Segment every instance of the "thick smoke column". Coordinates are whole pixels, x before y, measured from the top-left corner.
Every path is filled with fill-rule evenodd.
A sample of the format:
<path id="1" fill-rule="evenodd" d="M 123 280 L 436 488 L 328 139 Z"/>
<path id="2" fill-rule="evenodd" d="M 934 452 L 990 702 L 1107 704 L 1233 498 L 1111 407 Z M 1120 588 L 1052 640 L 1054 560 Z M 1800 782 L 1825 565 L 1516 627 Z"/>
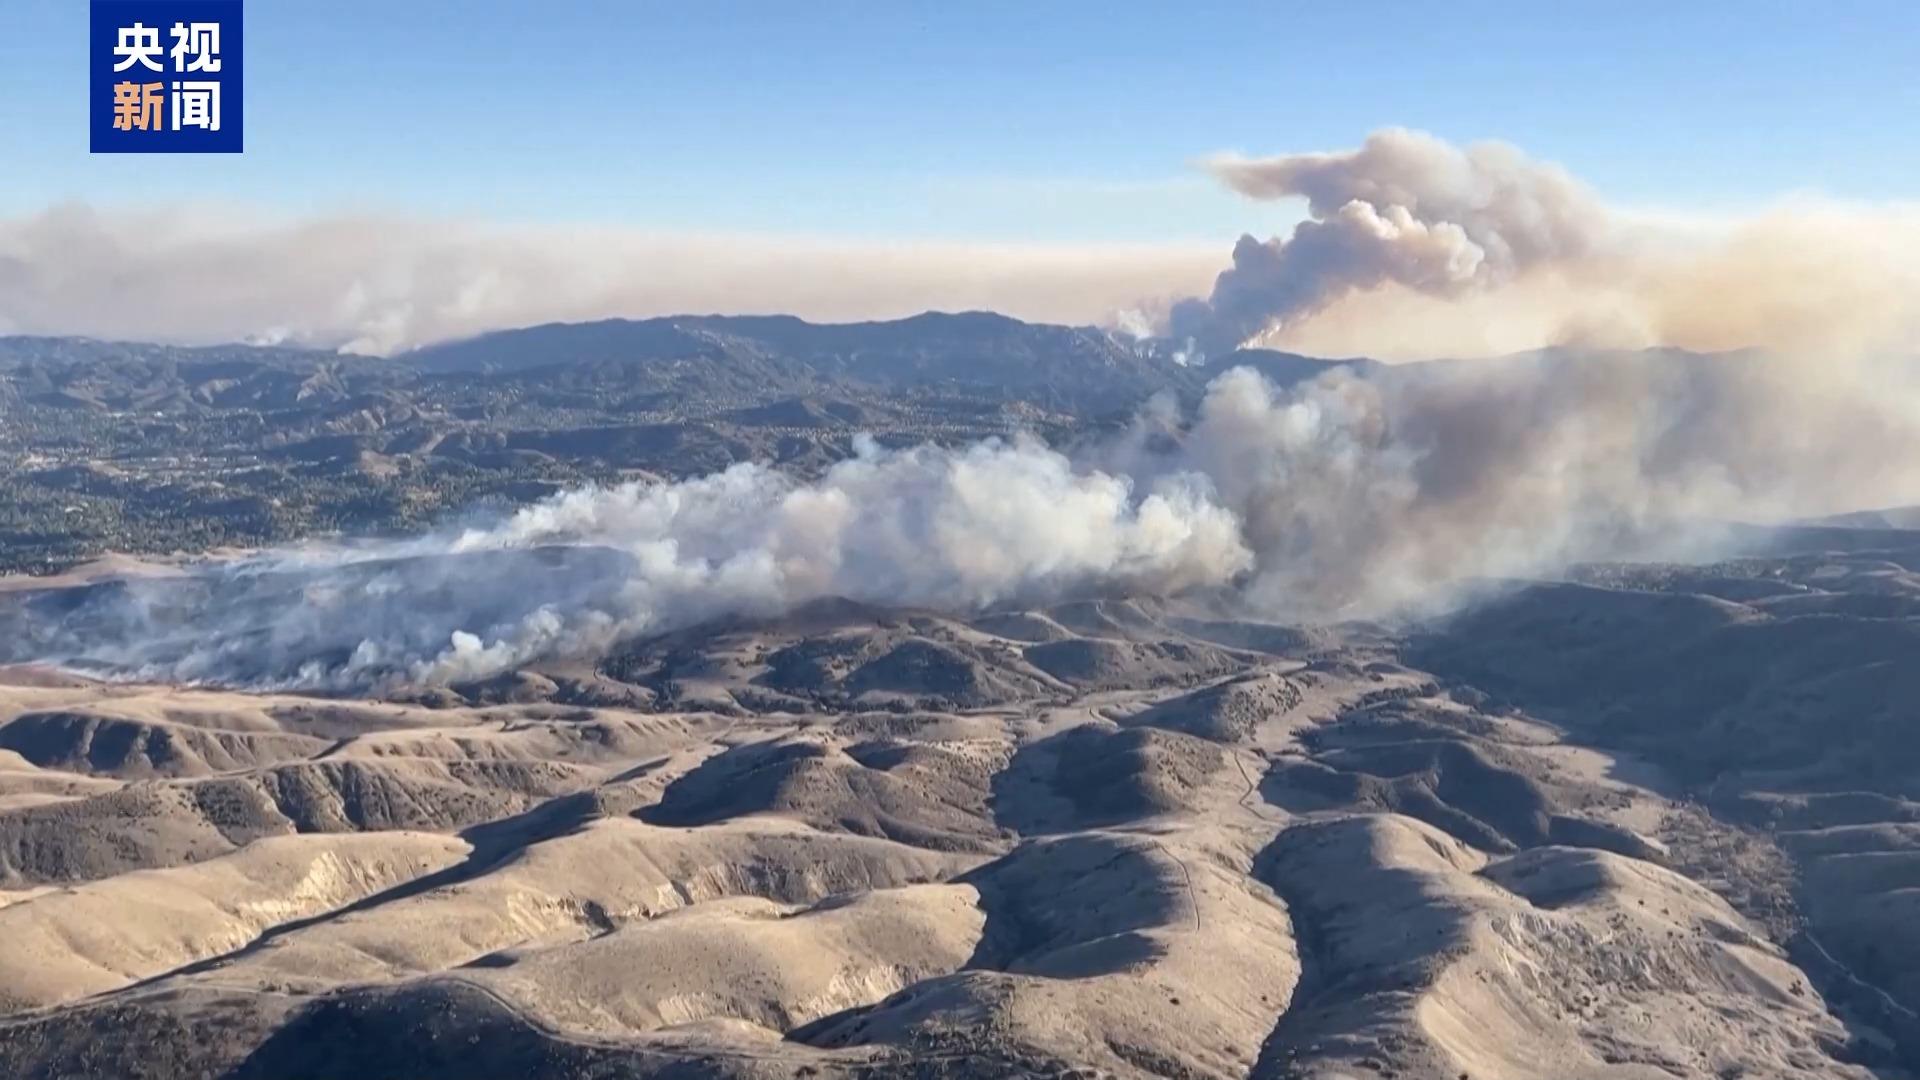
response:
<path id="1" fill-rule="evenodd" d="M 1233 250 L 1233 265 L 1219 275 L 1209 299 L 1183 301 L 1171 312 L 1170 331 L 1212 354 L 1228 351 L 1279 325 L 1315 313 L 1346 294 L 1391 283 L 1442 296 L 1501 284 L 1530 268 L 1586 256 L 1606 232 L 1605 215 L 1595 198 L 1562 168 L 1532 160 L 1504 143 L 1479 143 L 1463 149 L 1419 132 L 1391 129 L 1373 133 L 1359 150 L 1257 158 L 1221 157 L 1208 166 L 1231 189 L 1256 200 L 1305 197 L 1309 216 L 1287 238 L 1264 241 L 1243 234 Z"/>

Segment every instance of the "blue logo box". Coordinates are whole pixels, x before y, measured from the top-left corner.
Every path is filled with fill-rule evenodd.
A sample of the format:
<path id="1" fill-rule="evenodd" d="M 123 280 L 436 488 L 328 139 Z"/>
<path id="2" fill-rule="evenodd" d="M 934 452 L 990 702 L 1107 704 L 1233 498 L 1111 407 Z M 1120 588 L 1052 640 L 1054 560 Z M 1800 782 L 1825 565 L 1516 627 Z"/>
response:
<path id="1" fill-rule="evenodd" d="M 243 33 L 241 0 L 91 0 L 88 47 L 90 143 L 92 153 L 240 153 L 243 148 Z"/>

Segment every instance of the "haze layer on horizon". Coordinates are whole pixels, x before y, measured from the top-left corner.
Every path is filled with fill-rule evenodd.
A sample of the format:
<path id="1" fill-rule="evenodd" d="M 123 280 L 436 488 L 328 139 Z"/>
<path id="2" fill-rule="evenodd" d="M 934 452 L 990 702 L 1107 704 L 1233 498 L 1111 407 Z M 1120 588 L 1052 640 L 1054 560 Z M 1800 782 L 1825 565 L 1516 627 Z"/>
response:
<path id="1" fill-rule="evenodd" d="M 29 1 L 0 16 L 13 40 L 28 41 L 0 118 L 19 167 L 0 177 L 0 331 L 200 342 L 264 339 L 383 354 L 499 327 L 610 316 L 785 312 L 829 322 L 979 307 L 1031 319 L 1164 333 L 1181 299 L 1218 299 L 1215 275 L 1308 230 L 1320 238 L 1279 263 L 1286 296 L 1236 297 L 1199 336 L 1261 342 L 1308 352 L 1405 358 L 1500 353 L 1560 343 L 1909 350 L 1916 146 L 1903 136 L 1914 97 L 1901 48 L 1920 16 L 1899 4 L 1869 5 L 1845 21 L 1790 8 L 1640 6 L 1466 20 L 1407 8 L 1384 34 L 1376 17 L 1312 10 L 1162 12 L 1108 7 L 790 11 L 732 6 L 669 15 L 570 2 L 548 6 L 535 26 L 511 4 L 467 4 L 461 22 L 364 3 L 249 12 L 249 152 L 236 158 L 88 156 L 84 144 L 84 6 Z M 1462 212 L 1565 174 L 1556 243 L 1509 258 L 1511 226 Z M 1394 268 L 1301 266 L 1342 224 L 1442 239 Z M 1358 160 L 1345 189 L 1256 182 L 1229 165 L 1362 154 L 1405 129 L 1422 135 Z M 1410 162 L 1422 171 L 1413 187 L 1369 188 L 1374 179 Z M 498 79 L 542 59 L 564 59 L 548 79 Z"/>

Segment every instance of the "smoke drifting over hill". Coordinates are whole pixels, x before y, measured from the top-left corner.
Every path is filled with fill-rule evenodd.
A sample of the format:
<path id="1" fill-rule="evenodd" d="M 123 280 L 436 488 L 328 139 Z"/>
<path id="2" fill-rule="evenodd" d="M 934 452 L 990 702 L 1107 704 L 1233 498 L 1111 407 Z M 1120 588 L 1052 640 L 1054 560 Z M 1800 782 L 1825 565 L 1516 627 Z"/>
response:
<path id="1" fill-rule="evenodd" d="M 5 630 L 12 659 L 53 660 L 129 676 L 244 684 L 355 688 L 395 681 L 438 683 L 479 677 L 539 659 L 600 656 L 618 641 L 729 614 L 770 615 L 824 596 L 962 612 L 1093 594 L 1184 595 L 1243 614 L 1300 619 L 1392 615 L 1454 602 L 1477 578 L 1547 573 L 1569 561 L 1651 551 L 1700 554 L 1718 538 L 1705 523 L 1869 506 L 1920 493 L 1920 393 L 1883 371 L 1871 392 L 1838 379 L 1807 382 L 1802 367 L 1773 359 L 1646 354 L 1525 358 L 1333 373 L 1284 391 L 1245 368 L 1218 375 L 1191 416 L 1153 407 L 1123 436 L 1065 453 L 1028 440 L 889 451 L 870 444 L 811 483 L 751 463 L 680 483 L 641 483 L 563 493 L 492 522 L 397 543 L 276 551 L 170 578 L 121 583 L 15 614 Z"/>
<path id="2" fill-rule="evenodd" d="M 1910 299 L 1920 284 L 1920 263 L 1911 256 L 1920 221 L 1912 206 L 1790 202 L 1752 217 L 1720 219 L 1656 217 L 1613 210 L 1568 171 L 1495 141 L 1460 147 L 1420 132 L 1386 128 L 1352 151 L 1209 159 L 1205 167 L 1229 188 L 1253 200 L 1305 200 L 1308 216 L 1286 236 L 1263 241 L 1243 234 L 1208 297 L 1180 301 L 1171 309 L 1167 330 L 1213 356 L 1254 340 L 1322 354 L 1356 351 L 1377 356 L 1480 355 L 1567 344 L 1719 350 L 1749 347 L 1858 353 L 1920 346 L 1920 313 Z"/>
<path id="3" fill-rule="evenodd" d="M 1349 293 L 1395 284 L 1419 292 L 1448 296 L 1507 283 L 1525 271 L 1585 257 L 1604 243 L 1607 219 L 1596 198 L 1562 169 L 1530 160 L 1512 147 L 1491 143 L 1460 149 L 1421 133 L 1391 129 L 1371 135 L 1360 149 L 1351 152 L 1295 154 L 1264 158 L 1220 157 L 1209 168 L 1230 188 L 1253 199 L 1305 198 L 1310 216 L 1286 238 L 1261 242 L 1244 235 L 1234 249 L 1232 267 L 1221 274 L 1208 301 L 1185 301 L 1173 310 L 1172 330 L 1215 352 L 1228 350 L 1272 328 L 1315 313 Z"/>
<path id="4" fill-rule="evenodd" d="M 1243 612 L 1301 619 L 1390 614 L 1449 603 L 1475 578 L 1547 573 L 1569 561 L 1651 550 L 1705 550 L 1715 538 L 1702 524 L 1854 509 L 1920 500 L 1920 392 L 1909 369 L 1867 362 L 1872 349 L 1913 340 L 1912 259 L 1891 242 L 1912 215 L 1880 214 L 1878 243 L 1860 246 L 1856 219 L 1798 219 L 1802 233 L 1768 223 L 1672 244 L 1622 222 L 1567 173 L 1499 144 L 1457 148 L 1426 135 L 1380 131 L 1354 152 L 1215 159 L 1211 171 L 1252 199 L 1304 198 L 1310 216 L 1283 239 L 1242 238 L 1209 297 L 1174 307 L 1171 328 L 1214 357 L 1249 338 L 1309 332 L 1318 320 L 1354 318 L 1352 304 L 1414 301 L 1467 309 L 1508 292 L 1532 298 L 1555 339 L 1780 343 L 1787 358 L 1577 350 L 1490 361 L 1336 371 L 1284 391 L 1245 369 L 1218 374 L 1190 416 L 1159 401 L 1125 435 L 1068 452 L 1028 440 L 888 450 L 869 443 L 810 483 L 750 463 L 695 480 L 569 491 L 492 522 L 397 543 L 269 552 L 174 578 L 103 587 L 64 607 L 28 606 L 0 636 L 14 658 L 81 663 L 121 674 L 236 683 L 358 687 L 389 680 L 452 682 L 555 656 L 598 656 L 617 641 L 728 614 L 772 614 L 822 596 L 963 611 L 1097 593 L 1199 594 Z M 37 269 L 0 260 L 0 280 L 35 281 Z M 487 309 L 489 293 L 458 290 L 461 311 Z M 410 341 L 418 331 L 396 323 L 387 337 Z"/>

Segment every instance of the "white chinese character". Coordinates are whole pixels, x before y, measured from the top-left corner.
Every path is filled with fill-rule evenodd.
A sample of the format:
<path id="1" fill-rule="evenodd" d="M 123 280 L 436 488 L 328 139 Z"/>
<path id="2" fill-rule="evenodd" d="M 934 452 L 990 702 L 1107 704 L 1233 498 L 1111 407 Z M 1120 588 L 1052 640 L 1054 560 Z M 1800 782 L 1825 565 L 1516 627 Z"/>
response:
<path id="1" fill-rule="evenodd" d="M 171 54 L 175 70 L 182 73 L 198 71 L 217 72 L 221 71 L 220 46 L 220 24 L 216 22 L 196 22 L 189 24 L 176 22 L 170 32 L 175 42 Z"/>
<path id="2" fill-rule="evenodd" d="M 202 128 L 211 131 L 220 131 L 220 83 L 216 81 L 185 81 L 173 83 L 172 106 L 172 130 L 178 131 L 184 128 Z"/>
<path id="3" fill-rule="evenodd" d="M 118 72 L 127 70 L 137 62 L 156 72 L 165 70 L 156 59 L 162 52 L 158 29 L 136 22 L 132 27 L 118 27 L 118 42 L 113 51 L 115 56 L 124 57 L 112 70 Z"/>

